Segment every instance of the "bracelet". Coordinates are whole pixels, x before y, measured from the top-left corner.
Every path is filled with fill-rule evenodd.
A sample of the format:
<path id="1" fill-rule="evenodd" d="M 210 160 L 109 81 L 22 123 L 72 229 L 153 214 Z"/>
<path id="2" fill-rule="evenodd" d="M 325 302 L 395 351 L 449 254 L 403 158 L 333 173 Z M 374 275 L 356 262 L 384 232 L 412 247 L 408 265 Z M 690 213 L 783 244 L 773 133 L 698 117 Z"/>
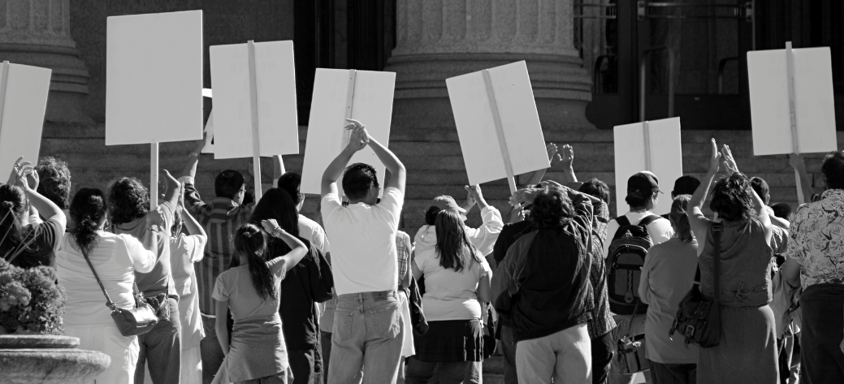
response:
<path id="1" fill-rule="evenodd" d="M 273 237 L 280 238 L 282 233 L 283 233 L 283 229 L 279 227 L 277 227 L 277 228 L 273 230 L 272 235 Z"/>

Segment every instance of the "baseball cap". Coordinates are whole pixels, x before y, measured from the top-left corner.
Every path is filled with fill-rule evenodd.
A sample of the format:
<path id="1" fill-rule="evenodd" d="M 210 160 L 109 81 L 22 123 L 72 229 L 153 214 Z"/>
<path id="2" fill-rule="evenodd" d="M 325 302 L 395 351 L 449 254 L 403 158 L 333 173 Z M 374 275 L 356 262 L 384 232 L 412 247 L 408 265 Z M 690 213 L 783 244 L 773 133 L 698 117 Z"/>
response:
<path id="1" fill-rule="evenodd" d="M 442 196 L 435 197 L 432 203 L 432 206 L 436 206 L 443 210 L 452 210 L 462 215 L 466 216 L 466 210 L 460 207 L 454 199 L 454 198 L 448 195 L 440 195 Z"/>
<path id="2" fill-rule="evenodd" d="M 633 175 L 628 179 L 627 190 L 627 196 L 639 199 L 645 198 L 650 196 L 655 192 L 663 193 L 659 189 L 658 180 L 654 174 L 650 172 L 644 171 Z"/>
<path id="3" fill-rule="evenodd" d="M 675 181 L 673 189 L 672 194 L 677 196 L 687 194 L 692 195 L 701 183 L 698 179 L 692 176 L 685 175 L 680 177 Z"/>

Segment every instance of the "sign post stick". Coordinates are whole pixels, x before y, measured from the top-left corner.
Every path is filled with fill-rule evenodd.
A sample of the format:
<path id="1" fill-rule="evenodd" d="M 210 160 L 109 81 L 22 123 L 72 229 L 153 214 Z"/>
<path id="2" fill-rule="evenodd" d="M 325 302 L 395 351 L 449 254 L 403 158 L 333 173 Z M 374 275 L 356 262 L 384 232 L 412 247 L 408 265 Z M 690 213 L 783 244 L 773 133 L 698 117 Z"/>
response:
<path id="1" fill-rule="evenodd" d="M 482 73 L 484 78 L 485 86 L 491 109 L 500 147 L 511 194 L 516 193 L 516 185 L 509 153 L 506 142 L 494 93 L 490 76 L 489 71 L 485 69 Z"/>
<path id="2" fill-rule="evenodd" d="M 351 119 L 353 115 L 353 108 L 354 96 L 356 81 L 356 70 L 352 69 L 349 72 L 349 79 L 345 115 L 345 119 Z M 340 152 L 347 146 L 351 136 L 351 131 L 348 130 L 344 130 L 343 139 L 341 143 Z M 344 120 L 343 124 L 348 123 Z"/>
<path id="3" fill-rule="evenodd" d="M 6 89 L 7 91 L 8 77 L 9 68 L 10 64 L 9 61 L 3 61 L 0 65 L 0 130 L 2 130 L 3 115 L 5 107 Z"/>
<path id="4" fill-rule="evenodd" d="M 786 44 L 787 79 L 789 103 L 792 146 L 792 152 L 796 154 L 800 153 L 797 130 L 796 110 L 794 84 L 794 60 L 792 48 L 792 44 L 789 40 Z M 795 175 L 798 199 L 798 203 L 802 204 L 805 200 L 799 174 L 796 168 L 794 171 Z"/>
<path id="5" fill-rule="evenodd" d="M 149 207 L 150 211 L 156 209 L 158 204 L 159 190 L 159 142 L 150 143 L 150 176 Z"/>
<path id="6" fill-rule="evenodd" d="M 643 131 L 644 147 L 645 169 L 648 171 L 652 171 L 651 152 L 649 128 L 649 121 L 643 121 Z"/>
<path id="7" fill-rule="evenodd" d="M 257 85 L 254 40 L 248 40 L 248 51 L 250 90 L 250 103 L 251 107 L 253 162 L 253 175 L 255 200 L 256 204 L 262 198 L 262 184 L 260 156 L 258 108 Z"/>

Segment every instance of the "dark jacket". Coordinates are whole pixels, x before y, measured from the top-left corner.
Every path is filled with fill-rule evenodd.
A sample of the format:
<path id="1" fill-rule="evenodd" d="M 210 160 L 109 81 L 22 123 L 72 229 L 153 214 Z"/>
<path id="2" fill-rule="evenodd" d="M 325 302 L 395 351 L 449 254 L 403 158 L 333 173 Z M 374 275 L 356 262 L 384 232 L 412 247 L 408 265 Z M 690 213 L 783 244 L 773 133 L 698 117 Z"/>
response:
<path id="1" fill-rule="evenodd" d="M 516 341 L 543 337 L 585 322 L 591 318 L 594 305 L 593 292 L 589 277 L 591 262 L 590 254 L 592 221 L 592 206 L 588 200 L 576 193 L 572 202 L 576 212 L 574 217 L 559 227 L 534 229 L 518 238 L 508 250 L 506 256 L 493 274 L 492 285 L 493 303 L 505 325 L 513 328 Z"/>
<path id="2" fill-rule="evenodd" d="M 322 253 L 305 239 L 299 238 L 310 251 L 295 267 L 288 271 L 281 283 L 281 302 L 279 310 L 287 350 L 306 350 L 316 348 L 319 336 L 318 317 L 314 303 L 327 301 L 332 297 L 333 275 L 330 266 Z M 289 248 L 280 244 L 281 240 L 273 239 L 271 243 L 271 250 L 270 255 L 274 257 L 289 252 Z"/>

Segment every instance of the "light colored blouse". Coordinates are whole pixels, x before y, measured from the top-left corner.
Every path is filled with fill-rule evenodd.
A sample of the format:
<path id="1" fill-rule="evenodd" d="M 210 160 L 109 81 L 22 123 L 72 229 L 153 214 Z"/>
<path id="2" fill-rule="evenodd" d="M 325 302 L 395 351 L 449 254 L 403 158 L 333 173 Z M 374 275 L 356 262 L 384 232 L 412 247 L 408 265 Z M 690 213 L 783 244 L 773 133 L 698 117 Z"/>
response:
<path id="1" fill-rule="evenodd" d="M 76 244 L 72 234 L 66 232 L 60 241 L 56 255 L 56 269 L 60 284 L 65 288 L 67 299 L 63 321 L 66 326 L 87 326 L 99 324 L 113 324 L 110 314 L 111 310 L 105 305 L 106 299 L 90 268 Z M 137 239 L 127 234 L 119 235 L 101 231 L 97 231 L 99 238 L 96 246 L 88 256 L 112 301 L 121 309 L 130 309 L 134 307 L 133 287 L 135 282 L 134 272 L 146 273 L 152 270 L 156 262 L 155 253 L 144 248 Z"/>

